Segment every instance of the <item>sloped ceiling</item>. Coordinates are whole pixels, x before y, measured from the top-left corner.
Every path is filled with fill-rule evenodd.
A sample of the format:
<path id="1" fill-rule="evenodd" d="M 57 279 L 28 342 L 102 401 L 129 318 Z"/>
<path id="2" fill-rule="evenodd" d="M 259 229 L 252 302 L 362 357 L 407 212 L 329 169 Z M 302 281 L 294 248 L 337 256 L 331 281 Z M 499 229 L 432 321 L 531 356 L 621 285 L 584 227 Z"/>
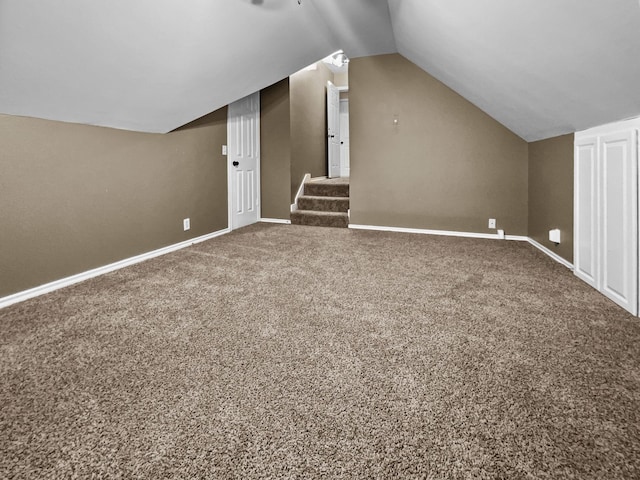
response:
<path id="1" fill-rule="evenodd" d="M 388 0 L 397 47 L 401 54 L 434 76 L 526 140 L 531 141 L 576 131 L 640 114 L 640 6 L 638 0 Z"/>
<path id="2" fill-rule="evenodd" d="M 551 137 L 640 114 L 640 6 L 636 0 L 300 0 L 225 0 L 55 0 L 0 0 L 0 112 L 149 132 L 167 132 L 275 82 L 341 48 L 351 57 L 399 52 L 528 141 Z"/>
<path id="3" fill-rule="evenodd" d="M 269 85 L 341 48 L 356 56 L 396 52 L 386 0 L 350 0 L 340 24 L 332 23 L 341 1 L 279 0 L 57 0 L 0 0 L 0 112 L 5 113 L 150 132 L 166 132 Z"/>

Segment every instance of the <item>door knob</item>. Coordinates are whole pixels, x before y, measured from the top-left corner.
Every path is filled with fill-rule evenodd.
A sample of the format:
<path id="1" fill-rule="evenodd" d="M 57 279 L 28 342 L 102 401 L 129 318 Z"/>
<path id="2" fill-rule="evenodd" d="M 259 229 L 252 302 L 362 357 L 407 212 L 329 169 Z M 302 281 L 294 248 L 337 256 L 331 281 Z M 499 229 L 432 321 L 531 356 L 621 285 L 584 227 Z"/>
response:
<path id="1" fill-rule="evenodd" d="M 239 166 L 239 162 L 238 161 L 234 161 L 233 160 L 232 165 L 235 167 Z"/>

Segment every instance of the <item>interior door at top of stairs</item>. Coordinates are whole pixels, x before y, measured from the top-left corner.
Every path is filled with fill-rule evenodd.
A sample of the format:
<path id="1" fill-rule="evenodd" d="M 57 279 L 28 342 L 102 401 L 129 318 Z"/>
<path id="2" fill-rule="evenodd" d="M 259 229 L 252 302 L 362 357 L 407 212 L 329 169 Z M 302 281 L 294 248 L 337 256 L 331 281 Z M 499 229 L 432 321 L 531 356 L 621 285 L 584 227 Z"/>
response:
<path id="1" fill-rule="evenodd" d="M 339 106 L 339 118 L 340 140 L 340 177 L 350 177 L 350 145 L 349 122 L 349 99 L 340 99 Z"/>
<path id="2" fill-rule="evenodd" d="M 340 117 L 339 104 L 340 98 L 339 90 L 332 82 L 328 81 L 327 84 L 327 146 L 328 168 L 328 176 L 331 178 L 340 176 Z"/>

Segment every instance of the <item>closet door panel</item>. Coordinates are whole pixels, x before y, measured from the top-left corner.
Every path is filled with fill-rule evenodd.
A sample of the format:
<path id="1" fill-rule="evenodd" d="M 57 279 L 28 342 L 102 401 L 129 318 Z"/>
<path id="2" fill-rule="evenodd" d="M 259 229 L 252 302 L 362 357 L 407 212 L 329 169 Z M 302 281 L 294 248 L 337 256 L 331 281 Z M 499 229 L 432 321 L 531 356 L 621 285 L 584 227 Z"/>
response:
<path id="1" fill-rule="evenodd" d="M 637 315 L 638 302 L 637 231 L 638 202 L 637 179 L 637 143 L 635 130 L 601 136 L 600 145 L 600 210 L 601 232 L 600 236 L 601 252 L 601 291 L 607 296 L 627 310 Z"/>
<path id="2" fill-rule="evenodd" d="M 598 174 L 597 170 L 598 150 L 596 137 L 581 138 L 576 144 L 575 159 L 575 183 L 574 187 L 575 193 L 575 225 L 574 229 L 575 235 L 574 262 L 575 274 L 584 281 L 599 290 L 598 247 L 598 223 L 597 182 Z"/>

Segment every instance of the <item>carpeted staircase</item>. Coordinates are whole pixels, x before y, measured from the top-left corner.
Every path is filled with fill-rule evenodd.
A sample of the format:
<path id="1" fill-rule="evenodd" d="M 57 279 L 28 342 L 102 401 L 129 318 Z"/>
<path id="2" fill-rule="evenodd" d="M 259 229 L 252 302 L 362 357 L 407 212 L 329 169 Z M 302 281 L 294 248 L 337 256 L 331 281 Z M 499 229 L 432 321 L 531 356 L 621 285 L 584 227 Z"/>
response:
<path id="1" fill-rule="evenodd" d="M 312 180 L 304 184 L 304 193 L 298 199 L 297 205 L 298 209 L 291 214 L 291 224 L 302 225 L 346 228 L 348 224 L 349 196 L 349 183 L 348 178 L 337 178 L 335 179 Z"/>

